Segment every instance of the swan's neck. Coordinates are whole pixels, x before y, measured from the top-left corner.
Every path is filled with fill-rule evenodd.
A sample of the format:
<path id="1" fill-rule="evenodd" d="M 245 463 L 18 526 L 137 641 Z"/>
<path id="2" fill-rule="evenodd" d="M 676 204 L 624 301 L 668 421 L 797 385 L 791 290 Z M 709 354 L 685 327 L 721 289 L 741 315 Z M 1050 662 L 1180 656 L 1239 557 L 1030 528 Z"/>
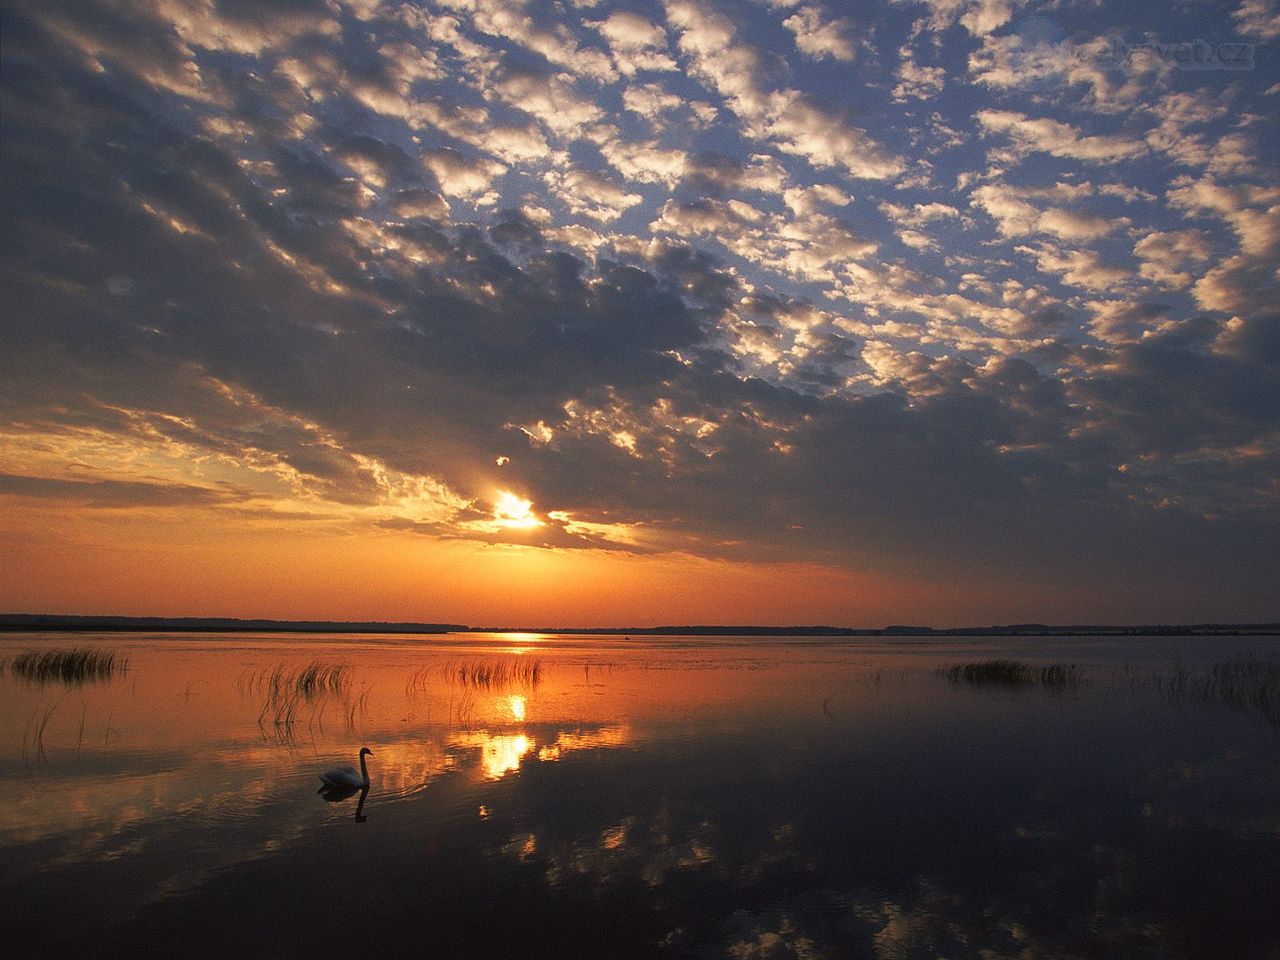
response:
<path id="1" fill-rule="evenodd" d="M 361 752 L 360 757 L 360 766 L 362 779 L 366 786 L 369 782 L 369 777 L 366 763 L 367 755 Z"/>

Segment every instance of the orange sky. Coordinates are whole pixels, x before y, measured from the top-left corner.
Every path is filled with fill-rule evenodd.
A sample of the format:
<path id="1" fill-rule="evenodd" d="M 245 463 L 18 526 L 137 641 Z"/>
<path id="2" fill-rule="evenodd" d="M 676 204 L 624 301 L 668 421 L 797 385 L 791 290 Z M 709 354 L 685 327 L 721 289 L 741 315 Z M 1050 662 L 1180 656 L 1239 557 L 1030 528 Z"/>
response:
<path id="1" fill-rule="evenodd" d="M 875 626 L 902 622 L 932 624 L 1017 619 L 1045 612 L 1072 615 L 1069 598 L 1043 590 L 1024 592 L 1012 607 L 1000 587 L 971 580 L 962 585 L 889 577 L 807 563 L 768 564 L 704 559 L 676 553 L 646 555 L 587 549 L 554 549 L 436 539 L 392 530 L 312 529 L 307 524 L 243 519 L 190 508 L 72 509 L 6 496 L 0 567 L 0 611 L 88 614 L 402 620 L 457 622 L 472 625 L 569 627 L 690 623 L 814 623 Z"/>

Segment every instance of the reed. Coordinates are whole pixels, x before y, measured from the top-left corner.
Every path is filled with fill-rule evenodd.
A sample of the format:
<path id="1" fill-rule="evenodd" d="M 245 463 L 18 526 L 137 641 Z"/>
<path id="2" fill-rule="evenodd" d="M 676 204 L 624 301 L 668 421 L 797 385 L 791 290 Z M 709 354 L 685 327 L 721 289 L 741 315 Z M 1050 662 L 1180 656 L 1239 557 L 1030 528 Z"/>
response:
<path id="1" fill-rule="evenodd" d="M 269 670 L 244 672 L 237 681 L 241 692 L 259 695 L 263 698 L 257 724 L 265 739 L 272 737 L 281 743 L 290 744 L 297 740 L 297 728 L 307 706 L 312 707 L 308 716 L 308 729 L 312 729 L 323 711 L 322 699 L 331 696 L 346 697 L 351 687 L 352 667 L 350 663 L 313 660 L 297 668 L 282 663 Z"/>
<path id="2" fill-rule="evenodd" d="M 1076 685 L 1081 682 L 1081 675 L 1076 665 L 1057 663 L 1038 666 L 1008 659 L 994 659 L 953 665 L 938 672 L 954 685 L 965 684 L 973 686 L 1015 686 L 1038 685 L 1051 688 L 1062 688 Z"/>
<path id="3" fill-rule="evenodd" d="M 281 700 L 295 695 L 309 701 L 322 694 L 331 693 L 340 695 L 346 692 L 350 685 L 352 673 L 351 663 L 314 660 L 300 667 L 291 668 L 284 662 L 269 670 L 247 672 L 241 675 L 239 685 L 242 692 L 261 693 L 270 701 Z"/>
<path id="4" fill-rule="evenodd" d="M 14 675 L 28 681 L 41 684 L 58 682 L 70 685 L 106 680 L 127 672 L 129 664 L 128 658 L 119 656 L 115 651 L 92 648 L 72 648 L 25 652 L 15 656 L 9 666 Z"/>
<path id="5" fill-rule="evenodd" d="M 21 758 L 24 766 L 30 766 L 32 751 L 39 766 L 47 763 L 44 736 L 49 723 L 58 706 L 58 701 L 50 700 L 42 708 L 34 711 L 27 721 L 22 735 Z"/>
<path id="6" fill-rule="evenodd" d="M 512 686 L 535 688 L 541 683 L 543 670 L 542 660 L 523 657 L 513 657 L 506 659 L 493 658 L 462 661 L 448 661 L 441 667 L 446 680 L 467 688 L 484 689 L 501 689 Z"/>
<path id="7" fill-rule="evenodd" d="M 1158 692 L 1171 703 L 1194 701 L 1218 705 L 1256 716 L 1275 726 L 1280 726 L 1280 660 L 1260 658 L 1239 654 L 1213 664 L 1199 673 L 1178 665 L 1166 676 L 1154 676 L 1153 681 Z"/>

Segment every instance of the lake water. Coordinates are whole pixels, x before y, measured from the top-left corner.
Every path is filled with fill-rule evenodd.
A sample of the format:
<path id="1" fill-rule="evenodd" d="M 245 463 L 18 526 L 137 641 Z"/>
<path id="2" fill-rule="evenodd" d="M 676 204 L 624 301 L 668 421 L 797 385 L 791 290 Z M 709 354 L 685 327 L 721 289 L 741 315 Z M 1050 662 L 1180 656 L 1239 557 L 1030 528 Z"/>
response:
<path id="1" fill-rule="evenodd" d="M 1257 679 L 1280 660 L 1280 641 L 1263 638 L 824 639 L 305 635 L 0 634 L 0 784 L 0 895 L 10 956 L 299 956 L 366 949 L 370 955 L 442 958 L 962 958 L 1278 958 L 1280 953 L 1280 732 L 1274 688 Z M 86 683 L 29 677 L 11 663 L 20 652 L 74 646 L 110 649 L 128 668 Z M 947 679 L 946 667 L 996 658 L 1078 666 L 1071 682 L 1008 684 Z M 330 801 L 317 794 L 321 769 L 354 762 L 361 745 L 372 749 L 368 795 Z M 298 675 L 312 661 L 340 669 L 308 688 Z"/>

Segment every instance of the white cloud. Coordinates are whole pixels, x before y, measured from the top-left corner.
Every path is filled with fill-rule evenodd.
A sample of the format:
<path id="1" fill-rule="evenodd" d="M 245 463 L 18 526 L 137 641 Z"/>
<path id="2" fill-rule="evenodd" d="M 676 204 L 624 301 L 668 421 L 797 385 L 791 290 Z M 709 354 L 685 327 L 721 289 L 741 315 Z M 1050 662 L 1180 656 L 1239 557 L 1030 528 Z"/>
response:
<path id="1" fill-rule="evenodd" d="M 797 49 L 816 60 L 830 58 L 840 61 L 849 62 L 855 59 L 855 47 L 852 37 L 854 25 L 846 19 L 825 19 L 822 9 L 812 6 L 803 6 L 794 14 L 783 21 L 783 26 L 795 34 Z"/>
<path id="2" fill-rule="evenodd" d="M 688 157 L 683 151 L 664 148 L 656 141 L 638 142 L 625 142 L 611 137 L 599 143 L 599 149 L 607 161 L 626 179 L 642 183 L 664 183 L 672 187 L 684 176 L 688 168 Z"/>
<path id="3" fill-rule="evenodd" d="M 1203 231 L 1191 229 L 1176 231 L 1152 231 L 1135 242 L 1134 254 L 1142 262 L 1139 271 L 1142 276 L 1170 289 L 1183 289 L 1190 285 L 1193 279 L 1190 273 L 1181 271 L 1190 263 L 1202 263 L 1208 260 L 1210 255 L 1209 238 Z"/>
<path id="4" fill-rule="evenodd" d="M 1065 283 L 1094 291 L 1105 292 L 1124 286 L 1130 278 L 1129 271 L 1119 267 L 1103 264 L 1101 254 L 1094 250 L 1065 250 L 1051 243 L 1042 243 L 1035 246 L 1018 246 L 1017 251 L 1033 256 L 1042 272 L 1060 276 Z"/>
<path id="5" fill-rule="evenodd" d="M 796 216 L 807 216 L 817 211 L 822 203 L 838 206 L 846 206 L 852 200 L 843 190 L 831 184 L 816 184 L 811 186 L 786 188 L 783 192 L 784 203 Z"/>
<path id="6" fill-rule="evenodd" d="M 631 85 L 624 89 L 622 97 L 624 108 L 640 115 L 651 121 L 658 121 L 663 114 L 679 110 L 685 103 L 684 99 L 666 91 L 657 83 Z"/>
<path id="7" fill-rule="evenodd" d="M 981 46 L 969 54 L 968 71 L 973 81 L 1003 92 L 1026 91 L 1043 99 L 1056 100 L 1102 113 L 1114 114 L 1140 107 L 1154 85 L 1173 68 L 1168 61 L 1139 53 L 1131 56 L 1117 70 L 1112 36 L 1098 36 L 1091 40 L 1072 41 L 1063 36 L 1016 30 L 1002 35 L 989 34 L 983 37 Z"/>
<path id="8" fill-rule="evenodd" d="M 567 139 L 581 138 L 589 127 L 604 118 L 604 112 L 595 102 L 578 94 L 570 76 L 518 68 L 505 64 L 492 72 L 487 79 L 489 90 L 505 102 L 535 117 L 557 136 Z"/>
<path id="9" fill-rule="evenodd" d="M 526 13 L 523 3 L 506 0 L 440 0 L 440 5 L 460 16 L 469 16 L 473 28 L 480 33 L 510 41 L 542 55 L 546 60 L 576 76 L 583 76 L 599 81 L 612 81 L 618 77 L 609 54 L 601 50 L 580 47 L 569 29 L 564 24 L 540 25 Z"/>
<path id="10" fill-rule="evenodd" d="M 618 10 L 602 21 L 586 22 L 586 26 L 596 29 L 607 41 L 618 71 L 625 76 L 632 76 L 639 71 L 675 71 L 678 65 L 670 55 L 666 32 L 662 27 L 633 12 Z"/>
<path id="11" fill-rule="evenodd" d="M 999 110 L 983 110 L 974 115 L 986 131 L 1006 134 L 1025 152 L 1040 151 L 1059 157 L 1098 163 L 1127 159 L 1146 153 L 1147 147 L 1143 141 L 1121 135 L 1082 135 L 1078 129 L 1068 124 L 1048 118 L 1031 118 L 1013 111 Z"/>
<path id="12" fill-rule="evenodd" d="M 600 174 L 588 170 L 574 169 L 566 171 L 548 171 L 545 178 L 552 192 L 565 202 L 573 213 L 588 216 L 598 221 L 607 222 L 615 219 L 629 208 L 641 202 L 643 198 L 637 194 L 629 193 Z"/>
<path id="13" fill-rule="evenodd" d="M 1179 178 L 1167 195 L 1172 206 L 1197 213 L 1217 216 L 1230 225 L 1239 242 L 1239 252 L 1214 266 L 1194 284 L 1192 291 L 1197 303 L 1205 309 L 1258 316 L 1273 312 L 1280 299 L 1280 272 L 1276 269 L 1280 256 L 1280 187 L 1249 184 L 1224 186 L 1211 177 L 1197 179 Z"/>
<path id="14" fill-rule="evenodd" d="M 668 20 L 678 32 L 680 50 L 690 58 L 692 74 L 726 99 L 727 107 L 739 117 L 748 136 L 775 142 L 782 151 L 804 157 L 816 168 L 840 167 L 856 178 L 888 179 L 902 171 L 903 161 L 888 152 L 865 133 L 834 112 L 794 89 L 768 90 L 763 80 L 762 56 L 756 48 L 737 40 L 734 23 L 697 0 L 666 0 Z"/>
<path id="15" fill-rule="evenodd" d="M 960 23 L 974 36 L 983 36 L 1005 24 L 1011 19 L 1015 3 L 1011 0 L 976 0 L 959 18 Z"/>
<path id="16" fill-rule="evenodd" d="M 910 46 L 904 45 L 899 51 L 900 61 L 896 76 L 898 81 L 893 91 L 894 99 L 900 102 L 910 99 L 931 99 L 941 92 L 945 83 L 945 70 L 941 67 L 928 67 L 919 65 L 915 60 Z"/>
<path id="17" fill-rule="evenodd" d="M 441 190 L 445 195 L 467 198 L 473 198 L 488 191 L 493 180 L 507 171 L 506 165 L 492 159 L 480 157 L 469 157 L 449 148 L 435 148 L 422 151 L 422 164 L 435 176 Z"/>
<path id="18" fill-rule="evenodd" d="M 1037 227 L 1041 232 L 1048 233 L 1068 241 L 1083 241 L 1097 239 L 1110 233 L 1123 224 L 1121 220 L 1062 208 L 1050 207 L 1043 212 L 1039 218 Z"/>
<path id="19" fill-rule="evenodd" d="M 667 202 L 650 228 L 656 233 L 713 238 L 744 259 L 785 275 L 815 282 L 834 282 L 837 272 L 851 262 L 876 252 L 877 243 L 858 234 L 849 226 L 830 216 L 814 211 L 793 219 L 778 214 L 767 214 L 739 200 L 703 199 L 692 203 Z"/>
<path id="20" fill-rule="evenodd" d="M 1000 234 L 1005 237 L 1023 236 L 1034 233 L 1047 233 L 1068 241 L 1096 240 L 1129 223 L 1125 218 L 1106 217 L 1059 206 L 1049 206 L 1043 209 L 1030 201 L 1037 200 L 1073 201 L 1093 192 L 1092 186 L 1061 183 L 1045 188 L 1018 188 L 1001 182 L 976 187 L 971 193 L 971 204 L 983 210 L 995 220 Z"/>
<path id="21" fill-rule="evenodd" d="M 906 245 L 919 250 L 937 248 L 937 242 L 921 229 L 933 221 L 960 218 L 960 211 L 949 205 L 936 202 L 920 203 L 910 206 L 886 202 L 882 202 L 878 207 L 881 213 L 895 225 L 900 240 Z"/>

